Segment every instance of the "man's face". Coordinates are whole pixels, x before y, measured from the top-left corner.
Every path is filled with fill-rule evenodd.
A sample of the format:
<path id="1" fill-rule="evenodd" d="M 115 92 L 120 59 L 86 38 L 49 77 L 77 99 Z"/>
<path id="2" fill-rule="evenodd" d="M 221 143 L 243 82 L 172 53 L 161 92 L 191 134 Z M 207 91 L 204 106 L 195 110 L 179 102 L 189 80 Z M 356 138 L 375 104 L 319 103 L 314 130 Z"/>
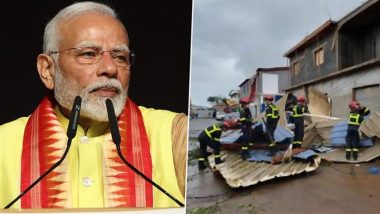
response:
<path id="1" fill-rule="evenodd" d="M 73 51 L 60 52 L 56 71 L 54 77 L 54 90 L 56 98 L 59 104 L 67 109 L 71 109 L 72 104 L 75 96 L 79 95 L 83 98 L 82 105 L 81 115 L 90 119 L 97 121 L 108 121 L 105 103 L 106 98 L 111 98 L 114 104 L 116 114 L 119 115 L 123 109 L 127 96 L 130 74 L 129 68 L 121 67 L 115 64 L 115 60 L 108 51 L 103 53 L 99 61 L 95 63 L 85 64 L 78 62 L 77 53 Z M 61 39 L 59 43 L 59 50 L 63 50 L 76 47 L 96 47 L 105 50 L 112 50 L 128 46 L 128 37 L 125 31 L 119 22 L 111 17 L 93 13 L 90 13 L 81 15 L 63 23 L 60 25 Z"/>

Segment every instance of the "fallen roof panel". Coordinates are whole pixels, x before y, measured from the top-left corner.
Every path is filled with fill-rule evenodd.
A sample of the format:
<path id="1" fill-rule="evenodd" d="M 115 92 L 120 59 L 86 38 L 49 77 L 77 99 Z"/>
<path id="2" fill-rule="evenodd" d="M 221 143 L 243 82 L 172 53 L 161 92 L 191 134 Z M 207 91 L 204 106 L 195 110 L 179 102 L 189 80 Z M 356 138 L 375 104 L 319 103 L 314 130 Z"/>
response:
<path id="1" fill-rule="evenodd" d="M 329 104 L 328 97 L 323 93 L 317 89 L 311 86 L 308 89 L 308 100 L 309 102 L 308 107 L 311 114 L 318 115 L 330 116 L 331 114 L 331 105 Z M 312 117 L 310 118 L 312 122 L 316 122 L 325 120 L 325 119 L 318 117 Z"/>
<path id="2" fill-rule="evenodd" d="M 209 159 L 210 166 L 213 171 L 218 171 L 225 178 L 226 182 L 229 186 L 234 188 L 241 187 L 245 187 L 276 178 L 290 176 L 302 173 L 303 172 L 308 172 L 316 170 L 321 162 L 321 158 L 319 156 L 315 156 L 311 161 L 298 161 L 294 160 L 287 162 L 283 162 L 279 164 L 272 164 L 264 162 L 251 162 L 242 160 L 238 152 L 222 151 L 222 159 L 226 160 L 223 164 L 215 165 L 213 155 L 209 156 L 208 161 Z"/>
<path id="3" fill-rule="evenodd" d="M 360 127 L 360 129 L 366 136 L 371 137 L 375 136 L 379 138 L 380 138 L 380 112 L 374 112 L 374 113 L 370 115 L 370 117 L 366 119 Z"/>
<path id="4" fill-rule="evenodd" d="M 360 149 L 360 151 L 358 155 L 358 159 L 356 161 L 352 159 L 348 161 L 345 157 L 345 148 L 338 148 L 334 150 L 324 153 L 320 154 L 323 160 L 324 159 L 328 161 L 334 162 L 351 163 L 358 163 L 367 162 L 372 160 L 380 156 L 380 143 L 378 139 L 374 144 L 374 146 Z"/>

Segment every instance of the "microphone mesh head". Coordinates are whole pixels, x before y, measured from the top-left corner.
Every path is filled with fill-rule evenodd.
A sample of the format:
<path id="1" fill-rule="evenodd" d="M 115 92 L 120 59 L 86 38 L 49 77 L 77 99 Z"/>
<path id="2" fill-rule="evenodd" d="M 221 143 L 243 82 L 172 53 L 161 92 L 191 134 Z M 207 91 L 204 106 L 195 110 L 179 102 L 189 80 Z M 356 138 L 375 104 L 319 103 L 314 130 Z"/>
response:
<path id="1" fill-rule="evenodd" d="M 115 144 L 120 144 L 121 140 L 120 133 L 119 134 L 118 122 L 115 113 L 113 105 L 111 99 L 107 98 L 106 101 L 107 114 L 108 114 L 110 130 L 111 132 L 112 138 Z"/>

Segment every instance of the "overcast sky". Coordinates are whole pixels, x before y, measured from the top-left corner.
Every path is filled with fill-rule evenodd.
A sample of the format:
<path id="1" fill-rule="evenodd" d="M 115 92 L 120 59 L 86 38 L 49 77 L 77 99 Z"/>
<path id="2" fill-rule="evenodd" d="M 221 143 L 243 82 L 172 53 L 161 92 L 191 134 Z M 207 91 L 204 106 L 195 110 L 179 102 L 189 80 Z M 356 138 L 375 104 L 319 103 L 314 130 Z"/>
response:
<path id="1" fill-rule="evenodd" d="M 238 85 L 246 79 L 251 77 L 257 68 L 276 67 L 288 66 L 288 60 L 282 55 L 329 19 L 337 21 L 362 4 L 366 0 L 194 0 L 193 17 L 191 72 L 191 98 L 192 104 L 210 107 L 206 97 L 213 96 L 220 96 L 227 97 L 230 90 L 238 89 Z"/>

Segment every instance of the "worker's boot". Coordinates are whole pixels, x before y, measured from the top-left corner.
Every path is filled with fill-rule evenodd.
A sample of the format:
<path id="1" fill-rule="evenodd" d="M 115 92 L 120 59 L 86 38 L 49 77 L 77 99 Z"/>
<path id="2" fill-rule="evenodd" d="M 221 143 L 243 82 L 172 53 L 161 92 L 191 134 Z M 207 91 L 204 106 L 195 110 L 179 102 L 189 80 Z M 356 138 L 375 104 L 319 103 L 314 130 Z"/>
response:
<path id="1" fill-rule="evenodd" d="M 351 149 L 346 149 L 346 159 L 349 160 L 350 160 L 351 156 Z"/>
<path id="2" fill-rule="evenodd" d="M 216 166 L 218 164 L 220 164 L 224 162 L 224 161 L 220 159 L 222 158 L 219 157 L 217 157 L 214 159 L 215 161 Z"/>
<path id="3" fill-rule="evenodd" d="M 241 158 L 244 160 L 248 159 L 249 157 L 250 159 L 250 153 L 248 149 L 248 147 L 244 147 L 243 145 L 241 152 Z"/>
<path id="4" fill-rule="evenodd" d="M 206 168 L 205 161 L 203 160 L 198 160 L 198 169 L 201 170 L 205 169 Z"/>
<path id="5" fill-rule="evenodd" d="M 277 149 L 273 147 L 274 148 L 270 148 L 268 156 L 273 157 L 274 155 L 275 157 L 277 153 Z"/>
<path id="6" fill-rule="evenodd" d="M 297 148 L 301 148 L 302 142 L 300 141 L 293 141 L 292 145 L 293 143 L 292 147 L 293 149 Z"/>
<path id="7" fill-rule="evenodd" d="M 358 149 L 353 149 L 352 154 L 353 159 L 356 160 L 357 160 L 358 156 Z"/>
<path id="8" fill-rule="evenodd" d="M 272 157 L 276 155 L 277 153 L 276 142 L 272 143 L 269 145 L 269 151 L 268 156 Z"/>

